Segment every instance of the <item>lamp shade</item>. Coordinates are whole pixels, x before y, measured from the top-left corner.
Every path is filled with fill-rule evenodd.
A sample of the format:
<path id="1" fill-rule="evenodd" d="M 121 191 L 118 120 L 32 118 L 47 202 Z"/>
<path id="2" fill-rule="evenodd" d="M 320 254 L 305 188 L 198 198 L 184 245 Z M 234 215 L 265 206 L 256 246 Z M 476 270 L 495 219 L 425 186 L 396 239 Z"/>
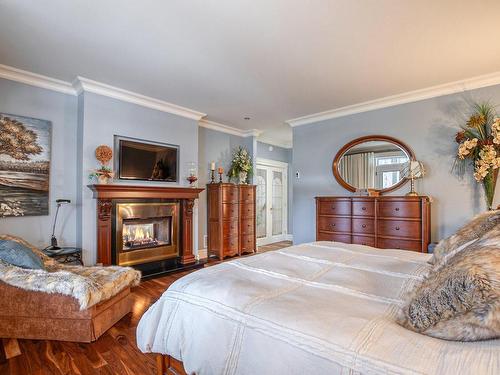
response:
<path id="1" fill-rule="evenodd" d="M 402 173 L 405 178 L 414 179 L 422 178 L 425 174 L 425 170 L 423 165 L 420 161 L 414 160 L 412 160 L 407 163 L 403 169 Z"/>

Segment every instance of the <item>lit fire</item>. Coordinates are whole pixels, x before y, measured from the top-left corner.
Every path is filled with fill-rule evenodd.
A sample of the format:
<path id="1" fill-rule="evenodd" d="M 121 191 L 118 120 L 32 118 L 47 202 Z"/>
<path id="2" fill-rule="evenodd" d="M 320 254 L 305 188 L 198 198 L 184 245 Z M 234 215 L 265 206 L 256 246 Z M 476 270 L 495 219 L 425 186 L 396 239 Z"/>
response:
<path id="1" fill-rule="evenodd" d="M 146 224 L 147 225 L 123 225 L 123 241 L 124 247 L 133 248 L 148 246 L 157 245 L 158 241 L 152 236 L 151 231 L 150 225 Z"/>

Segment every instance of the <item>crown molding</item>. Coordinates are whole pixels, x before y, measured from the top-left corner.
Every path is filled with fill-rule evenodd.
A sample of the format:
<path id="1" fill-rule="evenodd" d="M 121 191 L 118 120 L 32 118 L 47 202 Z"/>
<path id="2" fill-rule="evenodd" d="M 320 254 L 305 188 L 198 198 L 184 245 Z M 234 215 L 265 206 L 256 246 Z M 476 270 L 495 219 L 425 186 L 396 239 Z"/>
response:
<path id="1" fill-rule="evenodd" d="M 136 93 L 116 87 L 99 82 L 86 78 L 78 76 L 73 82 L 73 86 L 77 94 L 84 92 L 89 92 L 104 96 L 139 105 L 145 107 L 169 113 L 198 121 L 207 115 L 206 114 L 196 111 L 161 100 Z"/>
<path id="2" fill-rule="evenodd" d="M 256 140 L 259 142 L 275 146 L 283 148 L 289 149 L 293 148 L 293 144 L 289 142 L 283 141 L 279 141 L 272 139 L 268 139 L 265 137 L 260 137 Z"/>
<path id="3" fill-rule="evenodd" d="M 79 76 L 71 83 L 57 79 L 8 66 L 0 64 L 0 78 L 18 82 L 70 95 L 77 95 L 83 92 L 90 92 L 153 109 L 191 119 L 198 121 L 202 118 L 206 116 L 206 114 L 157 99 L 129 91 Z"/>
<path id="4" fill-rule="evenodd" d="M 448 95 L 500 84 L 500 71 L 494 73 L 478 76 L 471 78 L 411 91 L 404 93 L 381 98 L 352 105 L 342 107 L 327 111 L 317 113 L 296 118 L 284 121 L 292 127 L 296 127 L 330 119 L 342 117 L 349 115 L 400 105 L 441 96 Z"/>
<path id="5" fill-rule="evenodd" d="M 263 132 L 257 129 L 244 130 L 240 129 L 230 126 L 222 124 L 206 119 L 199 120 L 199 126 L 209 129 L 229 134 L 242 137 L 257 137 Z"/>
<path id="6" fill-rule="evenodd" d="M 5 65 L 0 64 L 0 78 L 18 82 L 54 91 L 72 95 L 76 95 L 76 92 L 72 85 L 68 82 L 56 79 L 42 75 L 30 72 Z"/>

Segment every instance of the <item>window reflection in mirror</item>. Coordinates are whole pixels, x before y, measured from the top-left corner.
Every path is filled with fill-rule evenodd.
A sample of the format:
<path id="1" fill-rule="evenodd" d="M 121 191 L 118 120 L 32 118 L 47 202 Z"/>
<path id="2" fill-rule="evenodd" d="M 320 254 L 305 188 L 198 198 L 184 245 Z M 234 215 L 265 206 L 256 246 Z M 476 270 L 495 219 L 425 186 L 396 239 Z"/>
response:
<path id="1" fill-rule="evenodd" d="M 402 173 L 404 166 L 410 159 L 404 150 L 395 144 L 385 141 L 368 141 L 359 144 L 352 147 L 343 154 L 338 164 L 338 170 L 340 175 L 345 182 L 358 189 L 386 189 L 396 184 L 403 178 Z"/>

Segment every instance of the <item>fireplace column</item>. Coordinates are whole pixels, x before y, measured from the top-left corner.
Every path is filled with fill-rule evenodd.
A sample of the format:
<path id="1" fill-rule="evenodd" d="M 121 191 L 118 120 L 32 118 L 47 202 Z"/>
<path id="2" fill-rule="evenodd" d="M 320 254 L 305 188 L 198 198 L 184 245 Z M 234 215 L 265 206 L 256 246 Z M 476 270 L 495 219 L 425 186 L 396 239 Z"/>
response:
<path id="1" fill-rule="evenodd" d="M 184 265 L 190 264 L 196 262 L 195 258 L 193 254 L 193 213 L 194 199 L 185 199 L 181 201 L 181 238 L 182 238 L 180 250 L 180 257 L 179 262 Z"/>
<path id="2" fill-rule="evenodd" d="M 111 254 L 112 232 L 111 215 L 112 205 L 112 201 L 109 199 L 98 199 L 97 202 L 97 262 L 99 262 L 106 266 L 111 265 L 112 263 Z"/>

